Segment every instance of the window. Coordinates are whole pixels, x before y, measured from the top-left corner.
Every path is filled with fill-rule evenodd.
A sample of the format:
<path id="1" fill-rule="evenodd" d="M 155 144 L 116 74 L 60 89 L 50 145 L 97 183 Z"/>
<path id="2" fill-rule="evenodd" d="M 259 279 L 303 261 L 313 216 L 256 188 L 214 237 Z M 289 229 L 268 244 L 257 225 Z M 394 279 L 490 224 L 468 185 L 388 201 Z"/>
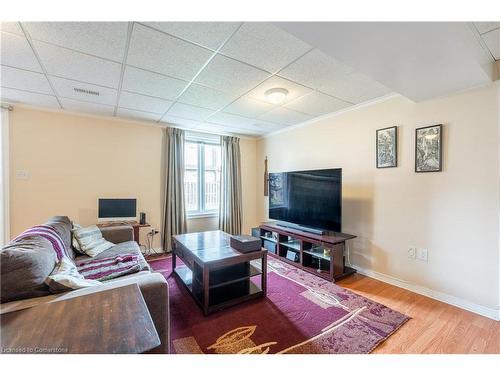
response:
<path id="1" fill-rule="evenodd" d="M 219 206 L 221 163 L 221 149 L 219 144 L 190 140 L 188 139 L 185 144 L 185 162 L 184 185 L 187 216 L 192 216 L 210 214 L 217 214 Z"/>

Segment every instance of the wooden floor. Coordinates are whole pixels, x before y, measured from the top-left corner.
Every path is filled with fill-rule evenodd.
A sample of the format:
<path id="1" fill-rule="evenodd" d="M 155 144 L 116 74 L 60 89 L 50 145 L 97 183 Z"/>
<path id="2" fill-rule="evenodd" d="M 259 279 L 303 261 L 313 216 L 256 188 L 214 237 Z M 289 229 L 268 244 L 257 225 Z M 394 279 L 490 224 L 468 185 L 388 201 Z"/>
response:
<path id="1" fill-rule="evenodd" d="M 373 353 L 477 353 L 500 353 L 500 322 L 479 315 L 379 281 L 359 274 L 358 273 L 336 283 L 338 285 L 378 302 L 407 315 L 412 318 L 383 343 L 375 349 Z"/>

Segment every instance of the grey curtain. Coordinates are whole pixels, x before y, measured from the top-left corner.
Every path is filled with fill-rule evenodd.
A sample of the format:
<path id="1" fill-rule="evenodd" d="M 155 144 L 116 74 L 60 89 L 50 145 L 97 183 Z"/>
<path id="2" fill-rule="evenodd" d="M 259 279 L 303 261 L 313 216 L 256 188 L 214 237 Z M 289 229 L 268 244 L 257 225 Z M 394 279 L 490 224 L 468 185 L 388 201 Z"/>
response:
<path id="1" fill-rule="evenodd" d="M 230 234 L 241 234 L 242 218 L 241 164 L 240 157 L 240 148 L 239 143 L 240 139 L 236 137 L 222 136 L 221 141 L 222 160 L 221 167 L 221 194 L 219 214 L 219 229 Z"/>
<path id="2" fill-rule="evenodd" d="M 186 219 L 184 195 L 184 147 L 185 135 L 183 130 L 175 128 L 166 128 L 164 135 L 164 141 L 165 153 L 164 157 L 165 175 L 165 185 L 163 218 L 163 247 L 164 251 L 171 251 L 171 239 L 172 235 L 186 233 Z"/>

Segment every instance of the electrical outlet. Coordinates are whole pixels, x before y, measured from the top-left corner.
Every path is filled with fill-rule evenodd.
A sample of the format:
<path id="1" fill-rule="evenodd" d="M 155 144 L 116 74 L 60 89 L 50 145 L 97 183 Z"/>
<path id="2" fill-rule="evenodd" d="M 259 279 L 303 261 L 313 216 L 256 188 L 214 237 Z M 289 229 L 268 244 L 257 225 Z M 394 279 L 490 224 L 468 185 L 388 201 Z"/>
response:
<path id="1" fill-rule="evenodd" d="M 17 179 L 21 179 L 25 180 L 29 179 L 29 171 L 25 170 L 16 170 L 16 177 Z"/>
<path id="2" fill-rule="evenodd" d="M 421 261 L 427 262 L 428 260 L 428 249 L 424 248 L 419 248 L 421 249 L 417 249 L 417 259 Z"/>
<path id="3" fill-rule="evenodd" d="M 416 248 L 412 247 L 409 247 L 408 250 L 408 258 L 413 259 L 417 258 L 416 257 Z"/>

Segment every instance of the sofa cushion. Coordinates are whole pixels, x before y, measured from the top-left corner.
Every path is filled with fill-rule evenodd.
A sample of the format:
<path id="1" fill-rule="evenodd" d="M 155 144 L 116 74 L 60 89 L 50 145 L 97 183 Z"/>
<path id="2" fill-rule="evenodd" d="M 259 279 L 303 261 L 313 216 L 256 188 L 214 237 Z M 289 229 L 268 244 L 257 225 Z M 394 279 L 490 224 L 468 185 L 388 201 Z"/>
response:
<path id="1" fill-rule="evenodd" d="M 74 251 L 72 247 L 72 223 L 70 219 L 66 216 L 54 216 L 48 220 L 45 224 L 50 226 L 54 228 L 59 235 L 63 241 L 67 249 L 69 255 L 73 260 L 75 256 Z"/>
<path id="2" fill-rule="evenodd" d="M 0 255 L 1 299 L 2 303 L 14 300 L 42 296 L 50 294 L 48 286 L 44 283 L 46 278 L 51 274 L 57 262 L 57 258 L 50 241 L 40 236 L 33 236 L 24 238 L 3 248 Z"/>
<path id="3" fill-rule="evenodd" d="M 138 245 L 135 241 L 128 241 L 117 244 L 112 247 L 93 257 L 85 256 L 78 256 L 75 260 L 77 266 L 86 261 L 93 259 L 100 259 L 119 256 L 120 255 L 125 255 L 129 254 L 133 255 L 137 255 L 140 267 L 140 271 L 145 270 L 150 270 L 150 268 L 143 256 Z"/>
<path id="4" fill-rule="evenodd" d="M 100 230 L 96 225 L 91 225 L 91 226 L 72 229 L 72 233 L 78 242 L 79 246 L 81 252 L 83 252 L 87 255 L 93 257 L 114 246 L 114 244 L 104 239 Z"/>

